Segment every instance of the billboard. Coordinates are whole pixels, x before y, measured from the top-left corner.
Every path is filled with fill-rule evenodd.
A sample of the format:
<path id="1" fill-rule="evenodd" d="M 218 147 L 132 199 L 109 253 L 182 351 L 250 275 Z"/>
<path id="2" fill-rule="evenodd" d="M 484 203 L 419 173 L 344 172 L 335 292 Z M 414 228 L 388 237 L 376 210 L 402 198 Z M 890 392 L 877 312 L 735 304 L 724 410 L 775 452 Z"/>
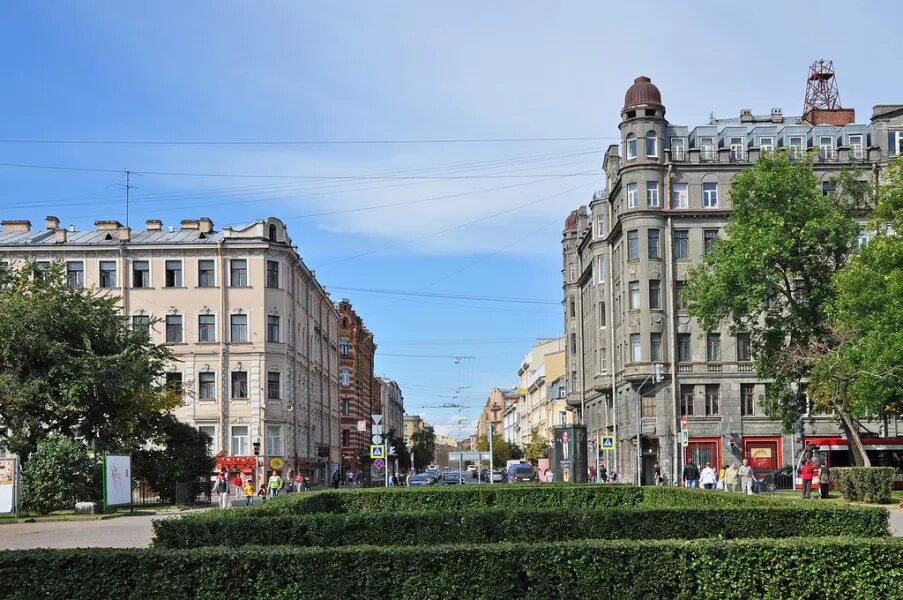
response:
<path id="1" fill-rule="evenodd" d="M 580 483 L 587 483 L 587 436 L 585 427 L 580 425 L 568 425 L 566 426 L 556 426 L 554 430 L 554 440 L 552 457 L 555 482 Z"/>
<path id="2" fill-rule="evenodd" d="M 132 503 L 131 466 L 131 457 L 127 455 L 104 455 L 104 501 L 106 506 L 114 506 Z"/>
<path id="3" fill-rule="evenodd" d="M 16 492 L 15 488 L 16 480 L 16 467 L 14 458 L 5 458 L 0 460 L 0 514 L 12 513 L 16 513 Z"/>

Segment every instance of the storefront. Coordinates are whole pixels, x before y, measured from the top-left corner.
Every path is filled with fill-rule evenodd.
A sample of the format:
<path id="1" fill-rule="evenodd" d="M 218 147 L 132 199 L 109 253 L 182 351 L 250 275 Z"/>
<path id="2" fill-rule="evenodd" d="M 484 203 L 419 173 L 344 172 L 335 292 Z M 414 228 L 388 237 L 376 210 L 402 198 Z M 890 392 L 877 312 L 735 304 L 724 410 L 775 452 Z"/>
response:
<path id="1" fill-rule="evenodd" d="M 257 457 L 237 457 L 225 456 L 216 458 L 216 462 L 215 471 L 225 473 L 231 478 L 240 473 L 244 479 L 250 477 L 256 488 L 256 477 Z"/>
<path id="2" fill-rule="evenodd" d="M 714 469 L 719 469 L 722 464 L 722 441 L 720 437 L 691 438 L 685 450 L 685 464 L 692 460 L 701 470 L 708 462 Z"/>
<path id="3" fill-rule="evenodd" d="M 743 457 L 747 459 L 750 465 L 756 472 L 771 473 L 779 469 L 783 466 L 782 453 L 782 438 L 774 436 L 768 436 L 754 437 L 748 436 L 743 438 Z"/>

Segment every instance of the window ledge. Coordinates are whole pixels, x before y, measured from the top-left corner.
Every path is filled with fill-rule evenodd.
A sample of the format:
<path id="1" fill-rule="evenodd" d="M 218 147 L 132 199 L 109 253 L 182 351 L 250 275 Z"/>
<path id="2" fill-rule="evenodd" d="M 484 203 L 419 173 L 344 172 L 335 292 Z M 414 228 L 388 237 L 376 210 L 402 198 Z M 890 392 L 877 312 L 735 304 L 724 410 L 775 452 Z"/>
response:
<path id="1" fill-rule="evenodd" d="M 203 346 L 212 345 L 219 345 L 217 344 L 219 343 L 214 340 L 212 341 L 197 341 L 196 344 L 199 345 L 205 345 Z"/>
<path id="2" fill-rule="evenodd" d="M 186 286 L 164 286 L 163 290 L 164 289 L 188 289 L 188 287 Z"/>
<path id="3" fill-rule="evenodd" d="M 216 289 L 220 287 L 220 286 L 215 285 L 209 286 L 203 286 L 197 285 L 199 286 L 194 286 L 194 289 Z"/>
<path id="4" fill-rule="evenodd" d="M 131 287 L 125 289 L 148 290 L 153 290 L 158 288 L 151 286 L 146 287 L 142 286 L 129 286 Z"/>

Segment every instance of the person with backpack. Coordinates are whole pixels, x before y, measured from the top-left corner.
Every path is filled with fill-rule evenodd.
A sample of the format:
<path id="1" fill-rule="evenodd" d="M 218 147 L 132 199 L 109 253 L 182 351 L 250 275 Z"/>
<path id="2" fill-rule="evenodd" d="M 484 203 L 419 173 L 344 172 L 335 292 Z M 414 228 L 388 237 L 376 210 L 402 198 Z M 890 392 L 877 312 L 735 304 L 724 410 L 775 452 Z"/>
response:
<path id="1" fill-rule="evenodd" d="M 691 459 L 688 461 L 684 467 L 682 477 L 685 483 L 685 487 L 690 489 L 697 488 L 700 476 L 700 473 L 698 468 Z"/>
<path id="2" fill-rule="evenodd" d="M 219 506 L 222 510 L 230 507 L 229 489 L 229 485 L 224 473 L 220 471 L 214 484 L 214 492 L 219 495 Z"/>

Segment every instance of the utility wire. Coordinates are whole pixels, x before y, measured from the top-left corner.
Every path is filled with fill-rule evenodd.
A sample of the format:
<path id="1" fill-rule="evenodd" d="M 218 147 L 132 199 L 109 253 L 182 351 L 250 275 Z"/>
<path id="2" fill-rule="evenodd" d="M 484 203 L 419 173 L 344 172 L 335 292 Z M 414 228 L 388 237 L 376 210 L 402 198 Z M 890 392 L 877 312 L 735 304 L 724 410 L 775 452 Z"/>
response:
<path id="1" fill-rule="evenodd" d="M 464 144 L 487 143 L 503 143 L 616 140 L 621 138 L 614 136 L 589 137 L 585 136 L 574 136 L 570 137 L 530 137 L 464 138 L 359 139 L 337 140 L 98 140 L 76 139 L 0 139 L 0 144 L 57 145 L 127 145 L 168 146 L 281 146 L 336 145 L 376 145 L 409 144 Z"/>
<path id="2" fill-rule="evenodd" d="M 331 289 L 360 292 L 365 292 L 394 295 L 424 297 L 443 298 L 480 301 L 487 302 L 521 303 L 524 304 L 543 304 L 560 306 L 562 301 L 550 301 L 538 299 L 514 298 L 479 296 L 437 293 L 431 292 L 421 292 L 397 290 L 377 289 L 337 286 L 326 286 Z"/>

